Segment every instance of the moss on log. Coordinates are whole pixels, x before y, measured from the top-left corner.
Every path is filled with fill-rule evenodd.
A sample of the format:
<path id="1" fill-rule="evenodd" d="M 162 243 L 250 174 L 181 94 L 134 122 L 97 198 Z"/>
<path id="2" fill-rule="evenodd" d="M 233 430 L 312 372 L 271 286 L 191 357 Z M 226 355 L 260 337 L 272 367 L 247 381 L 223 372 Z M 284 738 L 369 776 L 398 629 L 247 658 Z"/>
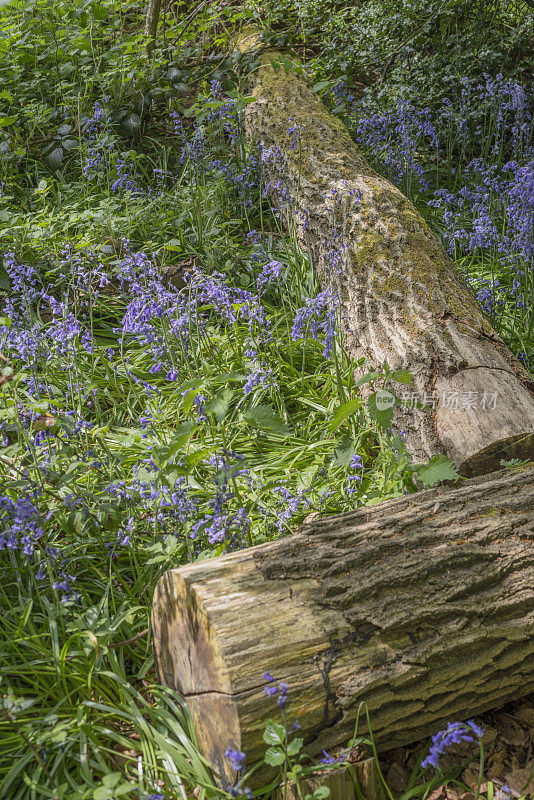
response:
<path id="1" fill-rule="evenodd" d="M 266 670 L 289 685 L 288 719 L 298 718 L 309 753 L 345 744 L 354 733 L 356 713 L 362 700 L 369 706 L 376 741 L 382 750 L 401 745 L 431 733 L 451 719 L 466 718 L 534 690 L 534 468 L 509 470 L 467 481 L 459 488 L 440 487 L 352 512 L 313 521 L 288 538 L 166 572 L 157 585 L 153 607 L 153 631 L 156 665 L 160 681 L 184 695 L 194 720 L 201 749 L 227 782 L 235 778 L 223 754 L 227 746 L 245 750 L 251 763 L 264 755 L 262 736 L 265 722 L 277 709 L 264 692 Z"/>
<path id="2" fill-rule="evenodd" d="M 254 76 L 253 102 L 246 108 L 246 127 L 250 137 L 260 142 L 272 198 L 283 210 L 283 216 L 304 250 L 308 251 L 324 287 L 334 286 L 338 295 L 346 350 L 355 360 L 365 356 L 375 367 L 387 362 L 392 369 L 408 368 L 413 373 L 416 398 L 431 408 L 424 411 L 411 402 L 396 409 L 395 427 L 406 431 L 408 447 L 418 459 L 445 451 L 456 463 L 466 477 L 498 469 L 502 458 L 534 458 L 534 400 L 532 379 L 494 331 L 450 259 L 412 203 L 398 189 L 372 169 L 340 120 L 331 114 L 296 69 L 287 69 L 276 51 L 263 52 L 260 67 Z M 250 32 L 241 36 L 239 47 L 244 50 L 257 47 L 258 35 Z"/>

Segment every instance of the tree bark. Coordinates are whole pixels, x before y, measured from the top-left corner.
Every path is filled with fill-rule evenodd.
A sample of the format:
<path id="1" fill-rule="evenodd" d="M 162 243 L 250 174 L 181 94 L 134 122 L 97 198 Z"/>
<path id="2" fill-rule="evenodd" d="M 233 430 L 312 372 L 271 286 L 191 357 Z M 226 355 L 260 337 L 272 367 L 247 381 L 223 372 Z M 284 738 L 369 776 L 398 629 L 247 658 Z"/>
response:
<path id="1" fill-rule="evenodd" d="M 149 0 L 145 20 L 145 34 L 149 37 L 146 48 L 147 56 L 150 59 L 156 40 L 157 28 L 161 7 L 161 0 Z"/>
<path id="2" fill-rule="evenodd" d="M 324 786 L 330 788 L 330 799 L 335 800 L 357 800 L 363 794 L 365 800 L 380 800 L 380 796 L 376 764 L 373 757 L 352 764 L 348 767 L 338 768 L 325 771 L 318 771 L 300 782 L 301 795 L 294 784 L 289 783 L 278 788 L 273 796 L 272 800 L 302 800 L 302 796 L 312 795 L 317 788 Z M 355 782 L 362 794 L 358 795 L 355 788 Z"/>
<path id="3" fill-rule="evenodd" d="M 155 591 L 152 620 L 156 665 L 160 681 L 183 694 L 192 713 L 201 749 L 226 782 L 235 778 L 223 754 L 227 746 L 243 749 L 251 764 L 263 756 L 262 734 L 267 717 L 276 715 L 276 705 L 264 693 L 264 671 L 289 684 L 288 721 L 299 718 L 308 752 L 314 754 L 345 743 L 354 735 L 355 716 L 362 701 L 369 707 L 375 740 L 383 751 L 433 733 L 449 720 L 464 719 L 534 690 L 534 468 L 517 468 L 466 481 L 460 488 L 441 487 L 310 523 L 285 539 L 169 571 L 160 580 Z M 365 732 L 364 715 L 360 717 L 360 730 Z"/>
<path id="4" fill-rule="evenodd" d="M 341 324 L 347 353 L 356 360 L 364 356 L 377 367 L 386 362 L 393 369 L 409 369 L 414 376 L 414 396 L 395 410 L 395 427 L 406 431 L 408 449 L 419 459 L 444 451 L 455 461 L 462 475 L 471 476 L 498 469 L 502 458 L 534 458 L 534 399 L 532 379 L 491 327 L 453 263 L 409 200 L 394 186 L 371 168 L 339 119 L 334 117 L 294 69 L 286 71 L 287 65 L 275 67 L 282 56 L 270 50 L 262 55 L 260 69 L 255 73 L 254 102 L 246 107 L 246 125 L 249 136 L 261 144 L 272 197 L 281 209 L 288 227 L 295 231 L 301 247 L 309 252 L 324 288 L 334 286 L 339 300 Z M 256 48 L 257 32 L 240 37 L 241 50 Z M 430 411 L 412 406 L 417 400 L 430 406 Z"/>

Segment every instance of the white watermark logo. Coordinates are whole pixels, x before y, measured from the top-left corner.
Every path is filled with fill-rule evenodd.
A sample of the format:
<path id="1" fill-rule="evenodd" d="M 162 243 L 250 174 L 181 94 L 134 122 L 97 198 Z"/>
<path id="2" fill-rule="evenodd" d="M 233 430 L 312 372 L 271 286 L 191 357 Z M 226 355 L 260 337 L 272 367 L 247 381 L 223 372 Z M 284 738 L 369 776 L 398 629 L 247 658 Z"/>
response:
<path id="1" fill-rule="evenodd" d="M 404 392 L 401 396 L 401 400 L 402 404 L 410 408 L 422 407 L 434 409 L 438 407 L 448 409 L 466 411 L 477 409 L 486 410 L 496 410 L 498 393 L 485 391 L 481 392 L 453 390 L 440 393 L 429 393 L 425 392 L 421 397 L 415 392 Z M 377 396 L 377 408 L 379 406 Z"/>

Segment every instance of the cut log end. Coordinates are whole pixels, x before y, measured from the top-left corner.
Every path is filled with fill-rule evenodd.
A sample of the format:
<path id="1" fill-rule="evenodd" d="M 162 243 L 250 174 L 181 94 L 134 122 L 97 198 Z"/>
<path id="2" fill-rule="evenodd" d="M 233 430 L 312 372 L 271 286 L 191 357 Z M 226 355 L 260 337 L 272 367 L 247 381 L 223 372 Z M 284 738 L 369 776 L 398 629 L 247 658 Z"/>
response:
<path id="1" fill-rule="evenodd" d="M 152 612 L 153 642 L 158 681 L 178 692 L 185 699 L 194 724 L 202 754 L 209 760 L 225 785 L 234 783 L 236 776 L 224 754 L 226 748 L 241 749 L 241 737 L 239 720 L 235 701 L 231 695 L 231 682 L 218 640 L 199 593 L 180 573 L 173 571 L 165 574 L 156 587 Z"/>
<path id="2" fill-rule="evenodd" d="M 470 458 L 459 464 L 458 469 L 460 475 L 467 478 L 484 475 L 499 470 L 502 465 L 500 461 L 508 461 L 517 460 L 534 462 L 534 433 L 520 433 L 501 441 L 495 442 L 477 453 Z"/>

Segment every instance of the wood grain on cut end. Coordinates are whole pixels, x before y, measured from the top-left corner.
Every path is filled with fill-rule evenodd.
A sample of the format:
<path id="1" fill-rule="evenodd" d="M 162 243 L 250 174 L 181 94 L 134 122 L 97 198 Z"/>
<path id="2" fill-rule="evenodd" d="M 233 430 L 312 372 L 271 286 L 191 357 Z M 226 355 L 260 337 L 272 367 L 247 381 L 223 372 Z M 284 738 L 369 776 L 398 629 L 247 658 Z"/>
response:
<path id="1" fill-rule="evenodd" d="M 155 592 L 152 611 L 153 642 L 156 667 L 160 682 L 177 691 L 185 698 L 194 723 L 202 752 L 223 778 L 231 784 L 236 776 L 224 755 L 224 750 L 229 747 L 240 749 L 241 741 L 239 721 L 232 693 L 232 683 L 219 644 L 217 636 L 202 602 L 201 593 L 176 570 L 166 573 L 158 583 Z"/>

